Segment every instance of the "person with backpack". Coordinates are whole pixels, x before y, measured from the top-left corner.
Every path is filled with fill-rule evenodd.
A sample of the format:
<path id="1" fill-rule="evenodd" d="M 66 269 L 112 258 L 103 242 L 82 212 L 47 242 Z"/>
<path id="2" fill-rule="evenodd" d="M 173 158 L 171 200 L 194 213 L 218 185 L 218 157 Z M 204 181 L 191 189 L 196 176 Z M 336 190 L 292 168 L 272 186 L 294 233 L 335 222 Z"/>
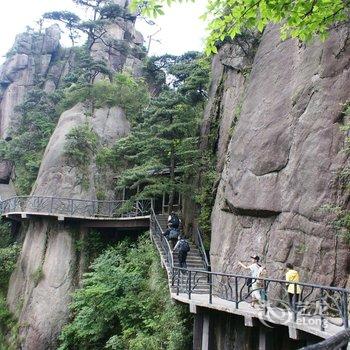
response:
<path id="1" fill-rule="evenodd" d="M 177 241 L 180 234 L 180 231 L 178 227 L 177 229 L 173 227 L 169 224 L 167 229 L 163 234 L 171 244 L 170 244 L 172 248 L 173 248 Z"/>
<path id="2" fill-rule="evenodd" d="M 179 229 L 180 224 L 180 220 L 177 214 L 173 211 L 172 211 L 169 216 L 168 219 L 168 226 L 169 224 L 172 228 Z"/>
<path id="3" fill-rule="evenodd" d="M 185 237 L 181 236 L 179 236 L 178 241 L 173 250 L 173 252 L 178 251 L 178 257 L 180 268 L 184 268 L 187 269 L 186 258 L 187 260 L 187 255 L 190 250 L 190 246 L 188 241 L 187 241 Z"/>

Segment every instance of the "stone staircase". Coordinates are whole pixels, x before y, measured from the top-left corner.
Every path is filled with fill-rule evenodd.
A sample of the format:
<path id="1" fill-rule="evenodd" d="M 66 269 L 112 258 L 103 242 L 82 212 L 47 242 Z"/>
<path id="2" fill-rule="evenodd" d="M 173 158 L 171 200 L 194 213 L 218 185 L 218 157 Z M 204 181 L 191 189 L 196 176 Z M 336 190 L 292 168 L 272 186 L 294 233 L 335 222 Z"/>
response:
<path id="1" fill-rule="evenodd" d="M 172 292 L 175 293 L 179 290 L 179 293 L 188 292 L 189 282 L 189 273 L 187 272 L 186 274 L 182 273 L 180 279 L 179 286 L 171 286 L 172 273 L 169 265 L 166 261 L 166 253 L 163 248 L 158 236 L 153 235 L 153 239 L 162 257 L 162 261 L 165 263 L 165 267 L 167 271 L 169 280 L 169 285 Z M 201 270 L 205 271 L 205 266 L 201 255 L 199 250 L 195 244 L 189 240 L 190 248 L 190 252 L 188 253 L 186 261 L 188 270 Z M 191 272 L 191 287 L 192 293 L 201 294 L 207 294 L 209 291 L 209 286 L 207 280 L 207 276 L 198 272 Z M 168 215 L 156 215 L 157 219 L 164 233 L 167 227 L 167 223 Z M 179 267 L 178 257 L 176 251 L 173 256 L 174 267 Z"/>

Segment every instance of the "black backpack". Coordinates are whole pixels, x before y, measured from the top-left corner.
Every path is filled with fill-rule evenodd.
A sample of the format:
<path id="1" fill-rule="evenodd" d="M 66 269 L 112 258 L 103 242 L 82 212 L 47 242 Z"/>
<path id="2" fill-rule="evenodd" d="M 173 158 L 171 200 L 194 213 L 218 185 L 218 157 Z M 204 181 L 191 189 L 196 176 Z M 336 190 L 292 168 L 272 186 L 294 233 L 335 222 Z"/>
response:
<path id="1" fill-rule="evenodd" d="M 179 246 L 179 251 L 185 252 L 189 252 L 190 250 L 190 246 L 188 242 L 186 241 L 188 240 L 182 239 Z"/>
<path id="2" fill-rule="evenodd" d="M 174 215 L 171 215 L 171 217 L 169 221 L 169 224 L 170 222 L 172 226 L 176 228 L 179 227 L 180 223 L 180 221 L 177 215 L 176 214 L 172 214 Z"/>
<path id="3" fill-rule="evenodd" d="M 169 234 L 168 238 L 171 239 L 177 239 L 180 233 L 178 229 L 172 228 L 169 233 Z"/>

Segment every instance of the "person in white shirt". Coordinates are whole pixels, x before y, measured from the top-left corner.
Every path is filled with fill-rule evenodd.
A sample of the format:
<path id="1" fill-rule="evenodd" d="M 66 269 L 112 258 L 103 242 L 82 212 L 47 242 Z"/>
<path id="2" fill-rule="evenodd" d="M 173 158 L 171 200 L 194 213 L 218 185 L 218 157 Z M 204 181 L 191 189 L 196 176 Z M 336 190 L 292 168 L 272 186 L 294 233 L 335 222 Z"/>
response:
<path id="1" fill-rule="evenodd" d="M 238 264 L 242 267 L 246 269 L 249 269 L 251 273 L 251 277 L 250 281 L 247 281 L 248 288 L 248 292 L 250 291 L 250 287 L 252 287 L 253 291 L 252 292 L 252 301 L 251 303 L 254 308 L 255 303 L 260 301 L 261 300 L 261 296 L 259 291 L 259 287 L 256 278 L 258 278 L 262 269 L 262 267 L 260 263 L 259 265 L 260 257 L 256 255 L 252 255 L 254 256 L 251 256 L 252 262 L 252 264 L 248 265 L 246 265 L 239 261 Z"/>

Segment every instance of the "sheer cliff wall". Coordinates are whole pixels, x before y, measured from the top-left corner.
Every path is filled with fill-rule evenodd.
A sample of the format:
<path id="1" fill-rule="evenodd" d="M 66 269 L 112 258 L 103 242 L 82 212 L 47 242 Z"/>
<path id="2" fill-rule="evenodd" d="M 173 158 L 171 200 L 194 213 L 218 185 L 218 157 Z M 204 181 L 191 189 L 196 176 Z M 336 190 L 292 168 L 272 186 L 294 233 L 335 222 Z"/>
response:
<path id="1" fill-rule="evenodd" d="M 344 122 L 342 112 L 346 103 L 350 100 L 350 51 L 349 28 L 340 28 L 333 31 L 327 41 L 323 43 L 316 40 L 312 43 L 302 44 L 295 40 L 280 41 L 278 27 L 270 26 L 265 30 L 252 64 L 249 76 L 239 62 L 234 44 L 226 44 L 213 62 L 213 79 L 209 104 L 213 104 L 206 114 L 202 130 L 203 136 L 215 121 L 219 126 L 216 143 L 218 157 L 217 168 L 220 175 L 212 216 L 211 259 L 213 271 L 240 272 L 237 261 L 248 261 L 252 253 L 260 255 L 270 277 L 284 278 L 285 262 L 292 262 L 300 273 L 302 281 L 331 285 L 345 286 L 348 280 L 349 258 L 348 246 L 329 224 L 329 215 L 321 208 L 328 203 L 349 208 L 349 198 L 339 183 L 338 174 L 348 162 L 344 149 L 345 135 L 340 128 Z M 228 126 L 233 126 L 230 137 Z"/>

